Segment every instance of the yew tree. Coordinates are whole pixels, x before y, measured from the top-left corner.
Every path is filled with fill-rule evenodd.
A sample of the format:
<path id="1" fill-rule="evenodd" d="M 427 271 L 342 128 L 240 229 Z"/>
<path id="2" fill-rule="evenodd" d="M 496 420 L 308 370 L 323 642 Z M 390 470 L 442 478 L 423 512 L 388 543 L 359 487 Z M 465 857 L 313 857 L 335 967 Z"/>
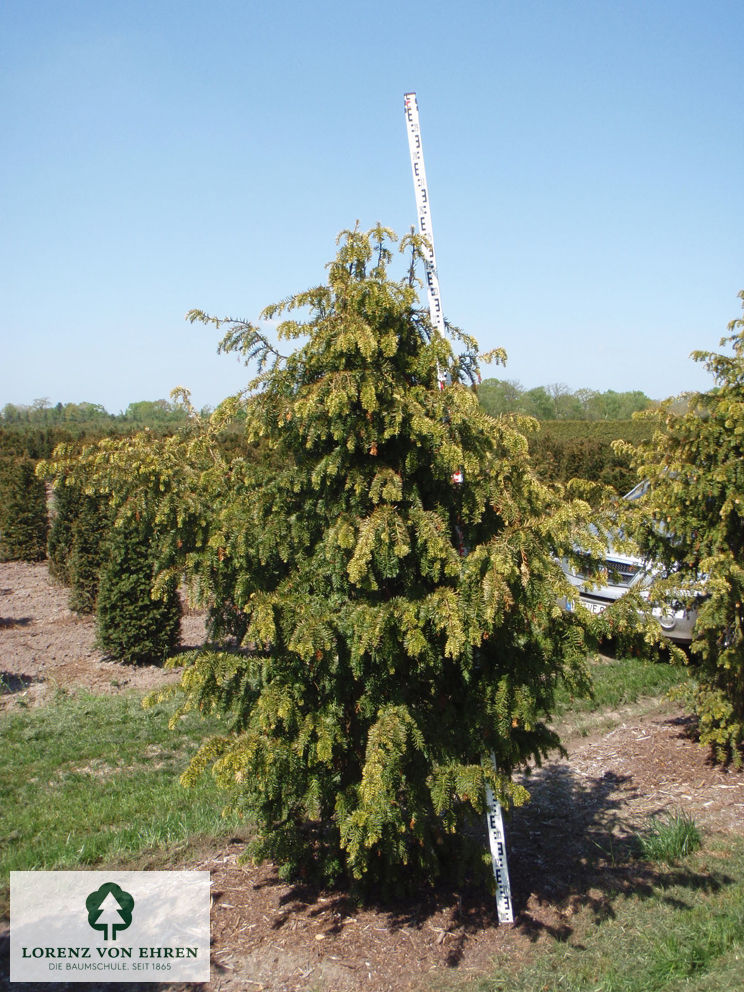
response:
<path id="1" fill-rule="evenodd" d="M 45 486 L 36 478 L 33 461 L 28 457 L 15 458 L 0 458 L 0 561 L 12 561 L 17 560 L 33 562 L 40 561 L 45 557 L 48 526 L 48 521 Z"/>
<path id="2" fill-rule="evenodd" d="M 92 478 L 86 473 L 81 459 L 73 454 L 74 470 L 68 474 L 61 470 L 55 475 L 46 472 L 46 463 L 41 463 L 39 473 L 54 480 L 53 514 L 47 545 L 49 571 L 52 578 L 69 587 L 69 608 L 81 613 L 95 613 L 101 571 L 108 554 L 107 543 L 113 523 L 113 515 L 108 502 L 108 494 L 86 491 L 91 486 Z"/>
<path id="3" fill-rule="evenodd" d="M 149 519 L 132 517 L 120 519 L 120 526 L 112 527 L 107 544 L 107 554 L 101 569 L 96 607 L 96 632 L 98 645 L 111 657 L 129 664 L 161 663 L 176 652 L 180 642 L 182 609 L 175 577 L 161 583 L 157 596 L 152 595 L 158 551 L 155 529 Z"/>
<path id="4" fill-rule="evenodd" d="M 38 464 L 38 475 L 53 480 L 55 515 L 49 542 L 50 573 L 70 586 L 70 608 L 95 614 L 97 643 L 109 656 L 131 664 L 161 663 L 178 649 L 180 640 L 181 604 L 178 590 L 182 569 L 165 567 L 179 557 L 173 552 L 183 546 L 190 482 L 203 467 L 192 438 L 201 429 L 190 424 L 171 436 L 157 436 L 148 430 L 126 437 L 108 437 L 80 449 L 69 443 L 57 445 L 51 458 Z"/>
<path id="5" fill-rule="evenodd" d="M 652 440 L 640 446 L 633 457 L 637 472 L 649 485 L 632 522 L 637 540 L 649 557 L 663 565 L 652 594 L 661 607 L 672 599 L 697 610 L 690 659 L 694 681 L 691 697 L 700 725 L 702 742 L 710 745 L 719 758 L 741 766 L 744 741 L 744 514 L 744 320 L 738 318 L 729 324 L 729 335 L 719 342 L 732 348 L 729 355 L 697 350 L 692 356 L 714 376 L 715 386 L 710 391 L 690 396 L 686 413 L 677 413 L 671 400 L 655 414 L 659 426 Z"/>
<path id="6" fill-rule="evenodd" d="M 400 245 L 412 260 L 398 280 L 389 275 L 395 234 L 379 226 L 370 232 L 344 231 L 325 283 L 267 308 L 261 317 L 277 327 L 272 339 L 257 325 L 191 312 L 189 319 L 228 325 L 221 347 L 258 363 L 258 376 L 241 395 L 223 403 L 214 417 L 243 423 L 247 442 L 262 444 L 266 463 L 237 459 L 205 468 L 190 510 L 181 513 L 185 562 L 203 597 L 243 638 L 194 654 L 181 679 L 184 706 L 223 713 L 226 733 L 204 742 L 184 778 L 187 783 L 208 767 L 257 825 L 253 856 L 277 859 L 287 875 L 319 867 L 326 878 L 343 876 L 386 884 L 439 875 L 452 859 L 468 817 L 483 810 L 486 782 L 506 806 L 526 800 L 526 791 L 512 781 L 512 770 L 561 746 L 548 722 L 562 681 L 578 692 L 586 687 L 586 640 L 580 617 L 559 608 L 564 579 L 557 560 L 570 546 L 573 526 L 590 512 L 587 505 L 538 483 L 530 466 L 526 439 L 513 418 L 491 418 L 477 403 L 478 351 L 475 340 L 452 327 L 448 339 L 435 332 L 417 294 L 422 239 L 409 234 Z"/>

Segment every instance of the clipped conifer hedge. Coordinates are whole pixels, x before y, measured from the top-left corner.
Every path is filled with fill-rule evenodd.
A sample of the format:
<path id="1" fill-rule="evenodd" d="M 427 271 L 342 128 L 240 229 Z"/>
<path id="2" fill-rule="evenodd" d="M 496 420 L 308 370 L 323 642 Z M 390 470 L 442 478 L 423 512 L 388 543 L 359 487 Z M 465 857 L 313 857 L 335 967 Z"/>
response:
<path id="1" fill-rule="evenodd" d="M 106 495 L 87 492 L 82 475 L 82 468 L 78 463 L 75 473 L 58 475 L 55 484 L 51 526 L 48 541 L 49 572 L 52 577 L 70 588 L 69 606 L 78 613 L 95 613 L 101 569 L 107 557 L 107 542 L 113 523 L 113 513 Z"/>
<path id="2" fill-rule="evenodd" d="M 635 445 L 650 438 L 653 428 L 649 421 L 641 419 L 632 421 L 543 421 L 535 432 L 529 435 L 529 450 L 537 474 L 543 481 L 564 483 L 575 478 L 612 486 L 620 496 L 628 491 L 638 482 L 629 451 L 613 448 L 613 442 L 619 439 Z"/>
<path id="3" fill-rule="evenodd" d="M 131 664 L 162 663 L 177 649 L 180 639 L 181 605 L 175 580 L 170 580 L 162 585 L 157 598 L 152 597 L 156 555 L 153 527 L 150 521 L 128 517 L 111 529 L 107 543 L 107 556 L 100 573 L 96 612 L 98 645 L 113 658 Z"/>
<path id="4" fill-rule="evenodd" d="M 0 561 L 18 560 L 31 562 L 42 561 L 46 556 L 48 519 L 45 484 L 36 475 L 34 461 L 25 457 L 0 459 Z"/>

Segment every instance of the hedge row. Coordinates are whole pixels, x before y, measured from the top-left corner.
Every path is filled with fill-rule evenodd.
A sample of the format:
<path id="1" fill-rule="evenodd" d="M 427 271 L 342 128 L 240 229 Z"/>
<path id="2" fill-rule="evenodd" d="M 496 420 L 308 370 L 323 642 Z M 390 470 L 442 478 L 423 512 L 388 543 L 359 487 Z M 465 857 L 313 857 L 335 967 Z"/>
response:
<path id="1" fill-rule="evenodd" d="M 93 492 L 77 477 L 58 477 L 55 481 L 52 521 L 48 545 L 50 574 L 70 588 L 69 607 L 77 612 L 95 613 L 98 646 L 111 656 L 127 663 L 161 663 L 178 648 L 180 640 L 181 602 L 174 582 L 169 583 L 161 597 L 153 598 L 152 591 L 155 566 L 155 534 L 151 520 L 135 516 L 117 520 L 106 495 Z"/>
<path id="2" fill-rule="evenodd" d="M 157 600 L 152 597 L 155 537 L 151 521 L 134 517 L 116 522 L 106 496 L 89 492 L 79 480 L 57 478 L 52 501 L 50 527 L 46 484 L 37 476 L 35 459 L 22 455 L 0 457 L 0 561 L 42 561 L 48 557 L 50 575 L 70 588 L 69 605 L 75 612 L 95 613 L 98 645 L 110 656 L 129 663 L 162 662 L 179 646 L 181 605 L 175 583 L 171 581 Z"/>
<path id="3" fill-rule="evenodd" d="M 6 457 L 0 457 L 0 561 L 18 560 L 39 561 L 46 557 L 48 521 L 45 485 L 35 476 L 35 462 L 27 457 Z"/>
<path id="4" fill-rule="evenodd" d="M 646 420 L 625 421 L 543 421 L 536 432 L 529 436 L 530 454 L 537 473 L 542 480 L 565 483 L 574 477 L 610 485 L 620 494 L 627 492 L 639 481 L 627 456 L 612 449 L 612 441 L 621 439 L 636 444 L 651 437 L 652 425 Z"/>

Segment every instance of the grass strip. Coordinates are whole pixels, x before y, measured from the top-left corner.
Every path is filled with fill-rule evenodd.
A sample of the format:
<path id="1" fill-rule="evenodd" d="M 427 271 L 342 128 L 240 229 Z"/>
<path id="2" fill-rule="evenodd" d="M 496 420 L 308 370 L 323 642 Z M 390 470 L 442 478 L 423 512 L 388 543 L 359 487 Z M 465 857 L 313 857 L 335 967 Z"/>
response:
<path id="1" fill-rule="evenodd" d="M 650 818 L 645 829 L 639 836 L 640 855 L 647 860 L 671 864 L 702 846 L 700 833 L 693 819 L 683 811 L 677 811 L 665 815 Z"/>
<path id="2" fill-rule="evenodd" d="M 664 661 L 653 661 L 637 657 L 621 657 L 617 658 L 603 658 L 589 665 L 593 688 L 592 698 L 575 698 L 570 696 L 565 687 L 559 686 L 556 696 L 557 704 L 555 716 L 559 718 L 566 713 L 592 713 L 635 703 L 641 698 L 663 696 L 671 689 L 689 678 L 689 672 L 686 668 Z"/>
<path id="3" fill-rule="evenodd" d="M 182 788 L 178 779 L 201 740 L 220 726 L 193 714 L 181 721 L 175 732 L 166 725 L 174 707 L 163 704 L 144 711 L 140 695 L 97 696 L 81 693 L 74 695 L 60 694 L 54 701 L 40 708 L 8 711 L 0 719 L 0 864 L 1 869 L 0 912 L 7 909 L 9 870 L 72 869 L 99 864 L 131 862 L 144 853 L 160 850 L 165 857 L 170 848 L 203 836 L 219 837 L 233 833 L 241 826 L 237 819 L 221 817 L 226 797 L 207 775 L 193 789 Z"/>

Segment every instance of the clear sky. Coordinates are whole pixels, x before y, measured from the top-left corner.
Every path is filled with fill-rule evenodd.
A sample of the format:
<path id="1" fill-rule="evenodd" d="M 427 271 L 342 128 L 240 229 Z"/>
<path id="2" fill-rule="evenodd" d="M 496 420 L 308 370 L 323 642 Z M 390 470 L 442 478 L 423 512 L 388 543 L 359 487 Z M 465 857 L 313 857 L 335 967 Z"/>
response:
<path id="1" fill-rule="evenodd" d="M 183 322 L 189 308 L 254 320 L 265 305 L 322 281 L 341 228 L 382 222 L 404 234 L 416 218 L 403 109 L 403 93 L 417 91 L 443 304 L 447 318 L 475 335 L 483 348 L 506 347 L 509 365 L 489 374 L 519 380 L 525 388 L 562 382 L 572 389 L 641 389 L 654 399 L 712 385 L 706 373 L 687 357 L 694 348 L 716 349 L 730 319 L 740 316 L 744 252 L 744 76 L 741 65 L 744 7 L 740 0 L 378 0 L 374 4 L 343 0 L 5 0 L 0 6 L 0 297 L 0 403 L 91 401 L 117 412 L 132 401 L 165 397 L 178 384 L 191 388 L 196 405 L 215 404 L 245 383 L 249 375 L 232 356 L 217 357 L 215 331 Z"/>

